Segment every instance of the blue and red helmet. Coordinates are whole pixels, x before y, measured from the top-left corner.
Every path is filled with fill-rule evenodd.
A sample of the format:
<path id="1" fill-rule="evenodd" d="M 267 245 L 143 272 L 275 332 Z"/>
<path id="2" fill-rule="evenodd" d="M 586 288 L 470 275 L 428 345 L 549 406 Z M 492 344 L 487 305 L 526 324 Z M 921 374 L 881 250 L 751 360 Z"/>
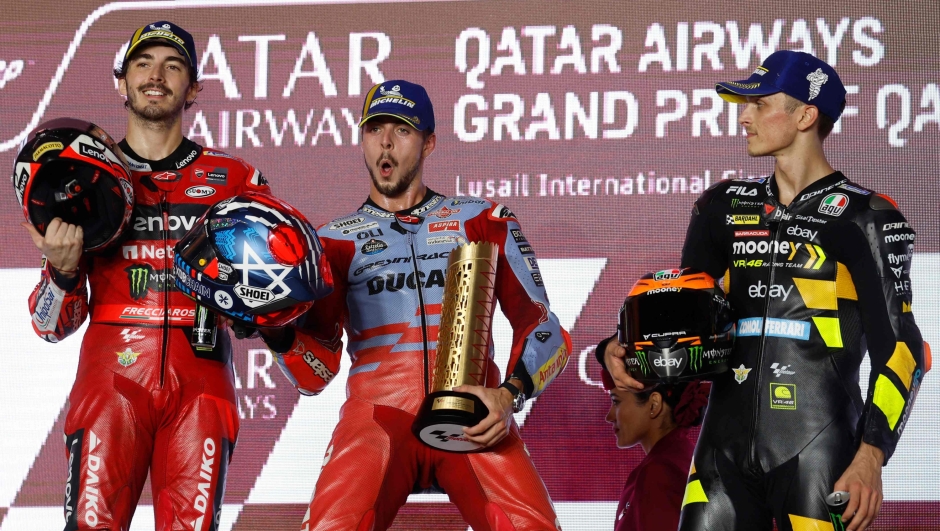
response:
<path id="1" fill-rule="evenodd" d="M 237 322 L 254 327 L 275 327 L 284 326 L 307 311 L 314 301 L 332 292 L 332 275 L 315 230 L 299 211 L 287 203 L 268 195 L 252 192 L 248 192 L 214 204 L 176 245 L 174 265 L 176 287 L 200 304 Z"/>

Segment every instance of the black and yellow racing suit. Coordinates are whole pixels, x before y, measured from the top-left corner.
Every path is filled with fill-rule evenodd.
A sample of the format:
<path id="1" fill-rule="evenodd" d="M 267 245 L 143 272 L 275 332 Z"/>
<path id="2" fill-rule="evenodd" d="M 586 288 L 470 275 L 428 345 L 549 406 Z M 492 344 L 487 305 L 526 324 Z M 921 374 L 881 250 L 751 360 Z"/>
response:
<path id="1" fill-rule="evenodd" d="M 771 530 L 774 518 L 780 530 L 832 529 L 824 499 L 853 458 L 861 441 L 882 449 L 886 461 L 892 454 L 909 415 L 926 367 L 923 341 L 911 311 L 912 297 L 909 277 L 915 234 L 892 199 L 857 186 L 837 172 L 813 183 L 786 207 L 778 201 L 775 178 L 741 181 L 722 181 L 705 192 L 695 204 L 682 255 L 682 267 L 692 267 L 721 278 L 737 319 L 737 335 L 731 361 L 732 372 L 718 378 L 714 385 L 686 491 L 680 530 Z M 866 399 L 861 398 L 858 370 L 867 349 L 872 367 Z"/>

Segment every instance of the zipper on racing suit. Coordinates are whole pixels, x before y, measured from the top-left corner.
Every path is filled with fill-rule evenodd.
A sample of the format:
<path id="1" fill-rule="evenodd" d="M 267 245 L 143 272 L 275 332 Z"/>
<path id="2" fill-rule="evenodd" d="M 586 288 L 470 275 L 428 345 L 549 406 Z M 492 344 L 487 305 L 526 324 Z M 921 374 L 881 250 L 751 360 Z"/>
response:
<path id="1" fill-rule="evenodd" d="M 415 278 L 416 291 L 418 295 L 419 307 L 423 344 L 424 366 L 424 381 L 425 395 L 429 394 L 429 348 L 426 317 L 422 288 L 420 281 L 417 258 L 415 253 L 414 244 L 414 233 L 408 232 L 407 236 L 409 247 L 411 251 L 414 278 Z"/>
<path id="2" fill-rule="evenodd" d="M 163 299 L 163 320 L 160 374 L 160 387 L 162 388 L 164 384 L 165 372 L 169 335 L 169 300 L 170 290 L 169 286 L 170 278 L 169 276 L 172 271 L 172 263 L 167 267 L 169 253 L 164 253 L 164 266 L 163 270 L 164 274 Z M 167 192 L 161 192 L 161 199 L 160 204 L 162 219 L 163 220 L 161 233 L 162 233 L 163 248 L 166 249 L 168 245 L 169 206 L 167 199 Z"/>
<path id="3" fill-rule="evenodd" d="M 757 426 L 760 414 L 760 396 L 762 387 L 761 382 L 763 356 L 765 348 L 767 322 L 771 298 L 768 291 L 768 295 L 764 300 L 764 308 L 761 317 L 761 332 L 756 365 L 754 369 L 756 373 L 756 378 L 751 423 L 749 432 L 748 451 L 748 460 L 749 468 L 753 469 L 756 464 L 754 460 L 756 452 L 755 443 Z M 777 242 L 779 238 L 783 222 L 781 220 L 774 231 L 770 249 L 770 271 L 768 283 L 772 286 L 773 284 L 777 251 Z"/>

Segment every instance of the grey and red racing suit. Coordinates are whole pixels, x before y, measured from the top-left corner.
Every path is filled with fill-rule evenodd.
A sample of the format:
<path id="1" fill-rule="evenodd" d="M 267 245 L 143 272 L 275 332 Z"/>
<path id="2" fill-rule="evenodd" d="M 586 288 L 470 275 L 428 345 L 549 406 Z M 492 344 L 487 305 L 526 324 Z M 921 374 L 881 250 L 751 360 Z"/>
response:
<path id="1" fill-rule="evenodd" d="M 217 529 L 226 471 L 238 430 L 229 334 L 221 329 L 214 351 L 193 350 L 190 340 L 195 304 L 175 288 L 172 272 L 174 244 L 213 203 L 246 191 L 271 192 L 260 172 L 238 158 L 208 150 L 186 139 L 169 157 L 155 162 L 141 158 L 123 140 L 120 145 L 132 170 L 135 202 L 131 224 L 120 244 L 105 255 L 82 257 L 77 279 L 57 278 L 54 269 L 46 265 L 29 301 L 34 330 L 47 341 L 58 342 L 76 331 L 90 314 L 90 323 L 83 339 L 76 379 L 70 394 L 65 427 L 68 474 L 65 502 L 66 529 L 128 529 L 149 470 L 152 478 L 156 529 Z"/>
<path id="2" fill-rule="evenodd" d="M 832 528 L 824 499 L 849 464 L 862 441 L 881 449 L 888 460 L 894 451 L 926 371 L 925 345 L 914 319 L 909 275 L 915 234 L 891 198 L 860 187 L 836 172 L 811 184 L 788 205 L 780 204 L 774 178 L 742 181 L 722 181 L 705 192 L 696 202 L 682 254 L 682 266 L 695 268 L 724 279 L 724 287 L 737 319 L 737 335 L 730 363 L 734 370 L 716 380 L 694 458 L 683 506 L 680 530 L 771 530 L 775 518 L 779 530 Z M 871 359 L 871 373 L 866 399 L 860 394 L 859 371 L 866 349 Z"/>
<path id="3" fill-rule="evenodd" d="M 537 397 L 565 366 L 571 347 L 570 338 L 551 312 L 535 253 L 509 209 L 485 200 L 469 198 L 447 198 L 429 190 L 420 204 L 404 212 L 387 212 L 369 200 L 354 213 L 317 229 L 334 275 L 334 294 L 316 303 L 300 325 L 276 345 L 269 343 L 285 373 L 304 394 L 319 391 L 335 374 L 340 364 L 342 328 L 347 330 L 351 363 L 344 404 L 304 524 L 304 529 L 385 530 L 413 489 L 443 488 L 475 530 L 556 529 L 557 523 L 551 500 L 513 424 L 510 435 L 491 450 L 472 454 L 451 454 L 425 446 L 410 431 L 414 416 L 428 392 L 435 360 L 445 273 L 449 253 L 458 243 L 486 241 L 499 244 L 495 294 L 514 331 L 507 374 L 522 379 L 527 397 Z M 495 388 L 500 382 L 498 368 L 491 362 L 486 385 Z"/>

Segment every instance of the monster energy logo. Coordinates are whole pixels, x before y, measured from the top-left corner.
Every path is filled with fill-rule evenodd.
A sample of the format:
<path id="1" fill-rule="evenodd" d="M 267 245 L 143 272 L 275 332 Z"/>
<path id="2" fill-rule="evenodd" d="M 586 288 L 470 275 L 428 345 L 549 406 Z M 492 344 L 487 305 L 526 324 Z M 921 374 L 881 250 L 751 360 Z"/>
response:
<path id="1" fill-rule="evenodd" d="M 737 205 L 739 201 L 739 199 L 735 198 L 733 198 L 731 202 L 732 209 L 733 207 L 734 209 Z"/>
<path id="2" fill-rule="evenodd" d="M 166 280 L 166 270 L 156 270 L 148 264 L 134 264 L 124 269 L 127 273 L 129 282 L 129 293 L 132 299 L 138 300 L 146 296 L 149 290 L 161 292 L 165 290 Z"/>
<path id="3" fill-rule="evenodd" d="M 649 363 L 647 357 L 647 352 L 642 350 L 637 350 L 636 353 L 637 359 L 639 360 L 641 369 L 644 374 L 650 374 L 650 368 Z"/>
<path id="4" fill-rule="evenodd" d="M 693 371 L 697 372 L 701 369 L 703 358 L 703 346 L 693 346 L 687 348 L 689 359 L 690 366 Z"/>

